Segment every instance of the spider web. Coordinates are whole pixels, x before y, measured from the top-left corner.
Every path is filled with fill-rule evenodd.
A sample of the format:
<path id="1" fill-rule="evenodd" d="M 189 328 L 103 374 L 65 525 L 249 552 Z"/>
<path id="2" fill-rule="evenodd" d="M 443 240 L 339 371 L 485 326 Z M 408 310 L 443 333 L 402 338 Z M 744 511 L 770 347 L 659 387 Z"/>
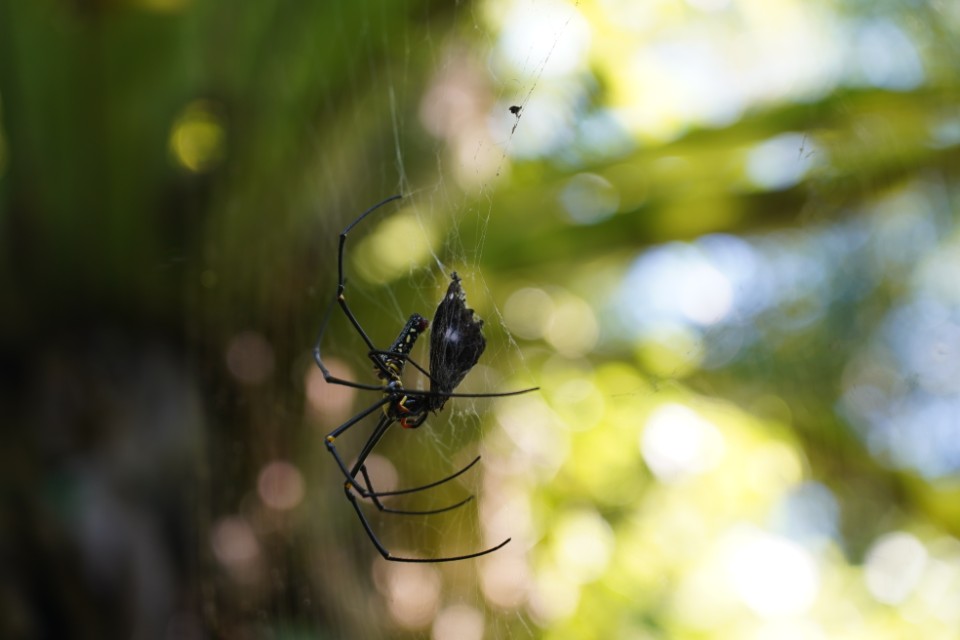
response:
<path id="1" fill-rule="evenodd" d="M 410 103 L 411 93 L 424 92 L 421 121 L 431 113 L 429 100 L 466 67 L 482 80 L 484 74 L 480 60 L 497 47 L 488 37 L 466 54 L 425 38 L 430 57 L 436 61 L 429 87 L 419 86 L 412 73 L 411 51 L 407 47 L 402 64 L 389 68 L 381 78 L 389 105 L 395 184 L 390 188 L 390 171 L 380 166 L 370 173 L 381 173 L 385 190 L 354 209 L 358 212 L 394 191 L 406 198 L 377 212 L 351 232 L 346 249 L 347 299 L 364 327 L 371 316 L 388 319 L 369 331 L 374 344 L 386 346 L 397 334 L 383 333 L 382 325 L 397 331 L 414 311 L 431 319 L 454 271 L 462 278 L 468 304 L 484 319 L 487 347 L 479 362 L 456 391 L 460 393 L 492 393 L 532 386 L 522 350 L 508 329 L 482 262 L 491 218 L 497 215 L 497 183 L 508 169 L 510 149 L 517 130 L 523 126 L 522 107 L 528 103 L 576 8 L 572 4 L 565 19 L 552 25 L 552 35 L 545 46 L 530 46 L 521 77 L 480 88 L 494 103 L 475 115 L 489 121 L 469 140 L 438 136 L 433 141 L 433 176 L 423 180 L 422 161 L 408 147 L 423 123 L 412 121 L 402 105 Z M 400 487 L 421 485 L 459 470 L 479 453 L 494 464 L 483 437 L 491 422 L 497 399 L 452 398 L 445 407 L 414 432 L 393 427 L 377 448 L 370 464 L 393 464 L 398 470 Z M 430 556 L 468 553 L 497 544 L 504 538 L 485 535 L 485 473 L 482 464 L 443 488 L 399 498 L 407 508 L 432 508 L 473 494 L 477 500 L 454 512 L 431 516 L 380 516 L 367 504 L 367 512 L 383 543 L 394 553 Z M 488 558 L 449 565 L 400 565 L 384 562 L 374 559 L 374 578 L 391 610 L 390 576 L 412 574 L 427 585 L 442 582 L 444 595 L 435 603 L 443 610 L 482 612 L 487 634 L 495 637 L 536 635 L 519 609 L 496 610 L 487 605 L 479 569 Z M 329 330 L 339 355 L 364 353 L 364 346 L 336 310 Z M 337 440 L 347 458 L 361 445 L 371 427 L 360 424 Z M 388 275 L 368 269 L 392 242 L 404 259 L 396 259 Z M 356 368 L 352 379 L 370 383 L 369 364 L 363 357 L 348 356 Z M 409 388 L 428 389 L 429 380 L 409 366 L 404 377 Z M 424 367 L 429 361 L 427 335 L 413 351 L 414 359 Z M 379 36 L 388 50 L 396 49 L 397 35 L 384 27 Z M 507 551 L 522 558 L 524 540 L 515 537 Z M 477 33 L 486 29 L 478 15 L 469 17 Z M 375 394 L 360 394 L 359 407 L 378 398 Z M 401 617 L 393 622 L 400 628 L 418 628 Z M 343 518 L 354 520 L 345 503 L 339 511 Z M 506 362 L 515 371 L 507 378 L 500 371 Z M 450 110 L 440 117 L 456 118 L 455 106 Z M 522 108 L 517 115 L 508 110 L 514 103 Z M 362 537 L 358 523 L 352 523 L 357 538 Z"/>

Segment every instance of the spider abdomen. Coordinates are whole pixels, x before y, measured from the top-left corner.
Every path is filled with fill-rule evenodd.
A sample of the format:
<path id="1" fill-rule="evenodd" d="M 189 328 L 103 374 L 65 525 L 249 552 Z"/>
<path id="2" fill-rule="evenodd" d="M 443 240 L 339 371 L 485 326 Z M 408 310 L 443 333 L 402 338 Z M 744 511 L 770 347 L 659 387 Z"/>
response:
<path id="1" fill-rule="evenodd" d="M 483 322 L 472 309 L 466 306 L 466 296 L 459 277 L 455 272 L 451 274 L 451 282 L 436 311 L 431 332 L 430 363 L 431 395 L 427 397 L 428 409 L 435 412 L 442 409 L 448 397 L 462 381 L 468 372 L 476 365 L 486 346 L 486 342 L 482 332 Z"/>

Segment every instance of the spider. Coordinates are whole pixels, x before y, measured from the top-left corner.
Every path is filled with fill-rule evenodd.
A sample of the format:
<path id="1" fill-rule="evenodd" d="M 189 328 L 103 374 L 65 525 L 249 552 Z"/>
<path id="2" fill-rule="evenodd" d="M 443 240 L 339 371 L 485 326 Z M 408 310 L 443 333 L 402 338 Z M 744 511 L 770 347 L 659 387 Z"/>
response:
<path id="1" fill-rule="evenodd" d="M 472 500 L 472 495 L 451 505 L 429 510 L 405 510 L 386 507 L 380 498 L 422 492 L 446 483 L 466 472 L 480 460 L 480 455 L 455 473 L 425 485 L 399 490 L 378 492 L 373 489 L 365 462 L 390 427 L 398 423 L 404 428 L 415 429 L 425 422 L 429 414 L 441 411 L 450 397 L 500 397 L 517 395 L 537 390 L 533 388 L 503 393 L 458 394 L 454 390 L 478 361 L 486 346 L 482 330 L 483 323 L 466 304 L 466 298 L 459 276 L 454 272 L 447 290 L 436 311 L 430 337 L 430 371 L 425 369 L 409 356 L 417 340 L 427 329 L 429 321 L 417 312 L 411 315 L 392 344 L 385 350 L 376 347 L 348 305 L 345 295 L 346 284 L 343 266 L 346 239 L 349 232 L 369 215 L 381 207 L 403 197 L 395 195 L 373 206 L 348 225 L 339 236 L 337 302 L 347 318 L 368 348 L 367 354 L 381 384 L 360 383 L 332 376 L 321 357 L 321 344 L 332 308 L 328 309 L 313 350 L 314 358 L 327 383 L 380 392 L 382 397 L 330 432 L 325 438 L 326 446 L 345 478 L 344 491 L 370 540 L 384 559 L 397 562 L 434 563 L 464 560 L 492 553 L 510 542 L 510 537 L 494 546 L 476 552 L 448 557 L 418 558 L 394 556 L 379 539 L 360 505 L 358 497 L 370 500 L 381 512 L 410 515 L 429 515 L 453 510 Z M 335 445 L 336 439 L 379 409 L 381 412 L 373 429 L 352 465 L 347 465 Z M 430 390 L 406 389 L 401 377 L 408 363 L 430 380 Z"/>

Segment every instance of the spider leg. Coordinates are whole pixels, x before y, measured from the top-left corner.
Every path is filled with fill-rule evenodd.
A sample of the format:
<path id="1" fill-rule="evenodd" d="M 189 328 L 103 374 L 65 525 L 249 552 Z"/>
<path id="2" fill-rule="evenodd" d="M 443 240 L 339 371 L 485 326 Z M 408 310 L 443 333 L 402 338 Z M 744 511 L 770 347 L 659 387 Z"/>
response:
<path id="1" fill-rule="evenodd" d="M 406 489 L 384 492 L 374 492 L 366 471 L 365 462 L 388 429 L 396 421 L 386 416 L 381 417 L 372 433 L 367 440 L 352 467 L 348 470 L 334 443 L 336 438 L 345 431 L 371 413 L 385 402 L 380 401 L 329 434 L 326 439 L 327 446 L 347 480 L 346 484 L 354 489 L 361 497 L 371 499 L 381 511 L 392 512 L 379 501 L 379 497 L 394 496 L 416 493 L 439 486 L 456 478 L 466 472 L 480 460 L 479 456 L 460 470 L 439 480 L 420 486 Z M 437 513 L 453 509 L 472 500 L 473 496 L 453 505 L 430 511 L 409 511 L 405 513 Z M 366 486 L 361 486 L 357 481 L 358 474 L 363 474 Z"/>
<path id="2" fill-rule="evenodd" d="M 338 284 L 336 300 L 348 319 L 367 346 L 370 352 L 378 351 L 360 324 L 348 305 L 344 294 L 346 285 L 343 266 L 344 250 L 347 237 L 350 231 L 366 217 L 381 207 L 395 200 L 402 199 L 402 195 L 394 195 L 384 200 L 365 211 L 356 219 L 347 226 L 339 236 L 338 253 Z M 375 364 L 389 377 L 389 372 L 383 363 L 375 360 Z"/>
<path id="3" fill-rule="evenodd" d="M 338 284 L 335 300 L 368 348 L 370 352 L 378 351 L 347 304 L 344 293 L 346 285 L 343 266 L 344 249 L 347 236 L 350 231 L 367 216 L 385 204 L 401 198 L 401 195 L 396 195 L 382 201 L 364 212 L 344 229 L 339 236 L 338 255 Z M 333 304 L 332 301 L 326 311 L 313 351 L 314 359 L 324 376 L 326 382 L 360 389 L 388 391 L 383 386 L 359 383 L 338 378 L 332 375 L 323 363 L 321 352 L 321 342 L 330 318 Z M 383 362 L 373 357 L 375 365 L 387 379 L 391 374 Z"/>
<path id="4" fill-rule="evenodd" d="M 383 558 L 391 561 L 415 563 L 434 563 L 464 560 L 492 553 L 510 542 L 509 538 L 492 547 L 468 554 L 435 558 L 413 558 L 393 556 L 379 540 L 361 506 L 358 497 L 370 499 L 379 510 L 389 513 L 426 515 L 455 509 L 472 500 L 472 496 L 446 507 L 424 511 L 411 511 L 388 508 L 382 504 L 381 497 L 408 494 L 426 490 L 448 482 L 464 473 L 478 462 L 479 456 L 457 472 L 429 484 L 408 489 L 379 493 L 374 490 L 365 463 L 390 426 L 401 419 L 399 415 L 404 412 L 403 426 L 418 427 L 426 416 L 426 409 L 435 407 L 421 405 L 414 402 L 407 404 L 406 394 L 412 397 L 501 397 L 525 393 L 534 389 L 503 393 L 477 394 L 456 394 L 431 391 L 407 392 L 403 389 L 401 379 L 404 363 L 409 362 L 431 381 L 431 388 L 438 387 L 437 383 L 428 371 L 408 356 L 416 336 L 426 328 L 426 320 L 417 314 L 412 315 L 391 350 L 378 350 L 348 305 L 345 295 L 344 255 L 347 237 L 354 227 L 379 208 L 403 196 L 397 195 L 386 199 L 365 211 L 346 227 L 339 235 L 337 264 L 338 276 L 335 301 L 368 348 L 368 355 L 379 372 L 379 376 L 385 384 L 366 384 L 343 379 L 332 375 L 323 362 L 321 351 L 321 343 L 332 313 L 333 301 L 328 307 L 313 350 L 314 358 L 326 382 L 363 390 L 380 391 L 385 396 L 329 433 L 325 440 L 328 449 L 345 478 L 344 492 L 361 522 L 365 532 Z M 352 466 L 348 468 L 335 445 L 336 439 L 369 415 L 391 403 L 397 403 L 395 408 L 388 409 L 379 419 Z"/>
<path id="5" fill-rule="evenodd" d="M 415 361 L 410 355 L 393 351 L 375 349 L 368 354 L 375 363 L 379 360 L 374 356 L 387 356 L 402 360 L 412 365 L 420 372 L 428 378 L 434 384 L 436 383 L 430 375 L 429 371 Z"/>
<path id="6" fill-rule="evenodd" d="M 539 390 L 539 387 L 532 387 L 514 391 L 490 393 L 451 393 L 412 389 L 404 388 L 405 394 L 423 397 L 470 398 L 483 398 L 506 397 L 520 395 Z M 409 363 L 430 380 L 434 386 L 436 383 L 429 371 L 417 363 L 410 355 L 387 350 L 374 349 L 368 355 L 375 364 L 379 362 L 375 356 L 389 356 Z"/>
<path id="7" fill-rule="evenodd" d="M 478 462 L 479 457 L 458 472 L 441 480 L 417 488 L 379 494 L 369 491 L 371 483 L 364 462 L 375 446 L 395 420 L 386 415 L 381 418 L 365 445 L 352 469 L 348 471 L 334 444 L 334 440 L 344 432 L 391 399 L 387 396 L 336 429 L 327 436 L 327 447 L 348 479 L 344 486 L 344 492 L 354 509 L 368 537 L 384 559 L 391 561 L 414 563 L 437 563 L 464 560 L 485 555 L 494 552 L 510 542 L 510 537 L 497 545 L 474 553 L 438 558 L 412 558 L 393 556 L 379 540 L 362 509 L 357 496 L 369 498 L 382 510 L 391 513 L 428 515 L 452 510 L 472 500 L 473 496 L 452 505 L 434 510 L 417 512 L 413 511 L 392 510 L 383 506 L 379 499 L 379 495 L 396 495 L 418 491 L 437 486 L 458 476 Z M 362 487 L 356 480 L 357 473 L 362 475 L 366 487 Z"/>
<path id="8" fill-rule="evenodd" d="M 454 504 L 444 507 L 428 510 L 406 510 L 396 509 L 384 506 L 378 497 L 388 495 L 394 495 L 394 492 L 379 493 L 374 491 L 365 464 L 359 468 L 368 491 L 368 496 L 377 508 L 381 511 L 387 513 L 409 515 L 430 515 L 453 510 L 473 500 L 474 496 L 472 495 Z M 407 493 L 412 492 L 411 489 L 400 493 Z"/>
<path id="9" fill-rule="evenodd" d="M 478 456 L 467 465 L 454 473 L 447 476 L 439 480 L 421 486 L 399 490 L 380 492 L 369 492 L 371 497 L 374 496 L 381 497 L 403 495 L 419 492 L 439 486 L 456 478 L 464 473 L 474 466 L 482 458 Z"/>
<path id="10" fill-rule="evenodd" d="M 456 393 L 434 392 L 424 390 L 404 389 L 408 395 L 414 395 L 423 397 L 472 398 L 481 398 L 504 397 L 520 395 L 539 390 L 539 387 L 531 387 L 519 390 L 506 392 L 468 394 Z M 394 358 L 403 360 L 410 364 L 430 380 L 432 386 L 437 384 L 430 372 L 420 365 L 409 355 L 386 350 L 373 350 L 368 355 L 377 363 L 375 356 L 379 355 L 386 356 L 390 356 Z"/>
<path id="11" fill-rule="evenodd" d="M 342 292 L 344 282 L 343 271 L 343 258 L 345 241 L 349 232 L 366 217 L 381 207 L 395 200 L 401 199 L 403 195 L 397 194 L 386 199 L 374 205 L 365 211 L 346 227 L 341 233 L 339 237 L 338 266 L 338 280 L 340 292 Z"/>
<path id="12" fill-rule="evenodd" d="M 404 393 L 410 396 L 427 397 L 462 398 L 488 398 L 507 397 L 520 395 L 539 390 L 539 386 L 506 392 L 484 393 L 450 393 L 425 390 L 409 389 L 405 388 Z"/>
<path id="13" fill-rule="evenodd" d="M 318 336 L 313 348 L 313 354 L 314 360 L 320 369 L 324 377 L 325 381 L 329 384 L 336 384 L 358 389 L 386 392 L 390 390 L 386 386 L 380 385 L 366 384 L 343 379 L 332 375 L 323 362 L 321 351 L 321 342 L 330 318 L 331 312 L 333 308 L 333 300 L 327 308 Z M 382 363 L 375 361 L 378 366 L 383 367 Z"/>
<path id="14" fill-rule="evenodd" d="M 391 401 L 390 397 L 386 396 L 332 431 L 325 438 L 326 447 L 333 457 L 346 479 L 346 487 L 356 486 L 355 481 L 358 466 L 353 471 L 349 470 L 336 448 L 335 443 L 336 438 L 366 417 L 384 405 Z M 378 424 L 371 438 L 379 439 L 383 434 L 376 435 L 378 431 L 384 431 L 393 422 L 384 415 Z M 365 489 L 357 487 L 362 496 Z"/>
<path id="15" fill-rule="evenodd" d="M 345 493 L 357 514 L 368 537 L 385 560 L 398 562 L 417 563 L 437 563 L 464 560 L 481 556 L 494 552 L 506 545 L 512 539 L 508 538 L 495 546 L 473 553 L 461 555 L 436 558 L 413 558 L 393 556 L 379 540 L 358 502 L 356 494 L 350 491 L 349 486 L 345 486 Z"/>

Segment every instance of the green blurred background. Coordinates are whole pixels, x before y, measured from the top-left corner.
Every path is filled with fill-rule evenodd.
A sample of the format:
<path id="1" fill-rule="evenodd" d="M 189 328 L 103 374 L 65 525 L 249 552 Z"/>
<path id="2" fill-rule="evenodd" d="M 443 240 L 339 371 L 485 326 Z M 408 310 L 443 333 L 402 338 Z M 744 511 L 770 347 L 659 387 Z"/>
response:
<path id="1" fill-rule="evenodd" d="M 450 3 L 181 0 L 0 0 L 0 280 L 4 433 L 0 636 L 12 638 L 786 638 L 960 638 L 960 189 L 960 4 L 952 1 L 702 0 L 482 0 Z M 496 400 L 455 400 L 418 430 L 390 433 L 369 463 L 379 488 L 412 486 L 443 476 L 482 453 L 483 464 L 438 491 L 395 499 L 396 506 L 427 508 L 474 494 L 478 499 L 454 513 L 425 517 L 370 516 L 389 549 L 423 557 L 467 553 L 512 536 L 506 548 L 481 559 L 442 565 L 398 565 L 379 558 L 345 499 L 323 437 L 378 396 L 324 384 L 310 352 L 335 287 L 337 233 L 363 210 L 395 192 L 409 196 L 372 216 L 349 237 L 346 261 L 349 302 L 374 340 L 386 347 L 412 311 L 431 316 L 452 270 L 462 274 L 471 305 L 486 319 L 487 353 L 460 390 L 479 394 L 539 385 L 538 393 Z M 336 375 L 375 382 L 359 337 L 336 310 L 322 344 Z M 338 440 L 348 458 L 362 446 L 366 422 Z"/>

